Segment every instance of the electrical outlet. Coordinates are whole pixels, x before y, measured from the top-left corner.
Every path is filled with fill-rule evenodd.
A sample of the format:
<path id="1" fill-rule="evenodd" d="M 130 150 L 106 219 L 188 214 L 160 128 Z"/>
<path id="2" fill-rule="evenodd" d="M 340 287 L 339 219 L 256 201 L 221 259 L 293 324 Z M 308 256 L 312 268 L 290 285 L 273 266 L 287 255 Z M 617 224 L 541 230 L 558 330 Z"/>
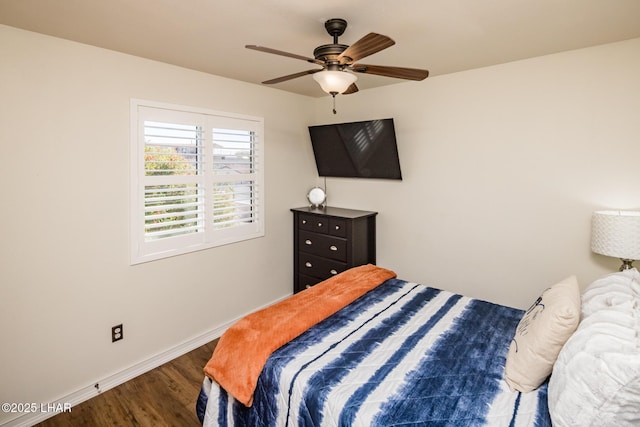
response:
<path id="1" fill-rule="evenodd" d="M 112 328 L 112 342 L 115 342 L 123 339 L 123 326 L 124 325 L 121 324 L 114 326 Z"/>

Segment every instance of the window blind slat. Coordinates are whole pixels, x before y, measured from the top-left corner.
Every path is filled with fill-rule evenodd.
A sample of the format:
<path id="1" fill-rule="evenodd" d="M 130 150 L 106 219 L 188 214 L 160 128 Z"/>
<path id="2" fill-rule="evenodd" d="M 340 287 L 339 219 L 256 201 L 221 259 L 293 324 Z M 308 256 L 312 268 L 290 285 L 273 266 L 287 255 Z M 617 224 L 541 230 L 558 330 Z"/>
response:
<path id="1" fill-rule="evenodd" d="M 198 229 L 203 227 L 197 225 L 199 219 L 189 218 L 182 220 L 176 220 L 164 223 L 157 223 L 153 222 L 145 225 L 145 229 L 146 229 L 148 233 L 155 229 L 169 229 L 175 232 L 176 231 L 176 226 L 180 225 L 191 224 L 189 225 L 197 224 L 192 227 L 179 227 L 179 231 L 183 232 L 189 228 L 193 228 Z"/>
<path id="2" fill-rule="evenodd" d="M 202 202 L 196 202 L 194 203 L 163 204 L 157 205 L 149 205 L 144 208 L 145 212 L 157 211 L 162 210 L 162 211 L 181 210 L 186 210 L 192 207 L 197 207 L 202 205 Z"/>

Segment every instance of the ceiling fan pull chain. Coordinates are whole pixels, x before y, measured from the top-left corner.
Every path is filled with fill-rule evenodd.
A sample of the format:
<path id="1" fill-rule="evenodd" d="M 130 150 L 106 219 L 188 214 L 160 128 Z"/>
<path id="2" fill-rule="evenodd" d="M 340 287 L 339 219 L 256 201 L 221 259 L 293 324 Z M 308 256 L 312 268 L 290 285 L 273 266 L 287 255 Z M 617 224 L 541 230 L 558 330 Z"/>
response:
<path id="1" fill-rule="evenodd" d="M 331 93 L 333 100 L 333 114 L 337 114 L 336 108 L 335 107 L 336 97 L 336 93 L 334 92 Z"/>

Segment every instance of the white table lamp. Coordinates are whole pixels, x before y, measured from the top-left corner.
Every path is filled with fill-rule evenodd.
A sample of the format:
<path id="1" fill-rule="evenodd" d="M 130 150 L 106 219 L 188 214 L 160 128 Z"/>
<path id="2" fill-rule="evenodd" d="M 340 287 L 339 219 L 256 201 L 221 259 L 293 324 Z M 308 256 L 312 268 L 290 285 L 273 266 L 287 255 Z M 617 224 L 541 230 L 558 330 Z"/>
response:
<path id="1" fill-rule="evenodd" d="M 591 244 L 591 248 L 593 252 L 604 255 L 621 259 L 623 263 L 619 271 L 634 268 L 631 263 L 635 260 L 640 260 L 640 212 L 636 211 L 598 211 L 593 213 L 592 221 Z"/>

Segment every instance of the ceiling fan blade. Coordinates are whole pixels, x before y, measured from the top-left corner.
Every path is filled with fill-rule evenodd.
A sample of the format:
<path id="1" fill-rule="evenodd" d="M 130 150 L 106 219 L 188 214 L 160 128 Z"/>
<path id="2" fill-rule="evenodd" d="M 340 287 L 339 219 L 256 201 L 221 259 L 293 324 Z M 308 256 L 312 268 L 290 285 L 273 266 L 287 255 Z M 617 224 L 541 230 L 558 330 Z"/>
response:
<path id="1" fill-rule="evenodd" d="M 254 50 L 262 52 L 274 54 L 291 58 L 303 60 L 307 62 L 314 63 L 320 65 L 324 65 L 324 62 L 311 58 L 300 55 L 295 54 L 274 49 L 262 46 L 254 45 L 245 45 L 245 48 Z"/>
<path id="2" fill-rule="evenodd" d="M 359 90 L 356 84 L 354 83 L 353 83 L 341 94 L 345 95 L 352 94 L 358 92 Z"/>
<path id="3" fill-rule="evenodd" d="M 280 77 L 265 81 L 262 82 L 262 84 L 273 84 L 282 82 L 300 77 L 307 75 L 313 74 L 317 72 L 322 71 L 322 69 L 311 69 L 313 70 L 309 70 L 296 73 Z"/>
<path id="4" fill-rule="evenodd" d="M 402 67 L 384 66 L 361 64 L 353 64 L 350 68 L 355 72 L 398 78 L 403 79 L 420 81 L 426 79 L 429 74 L 428 70 L 409 68 Z"/>
<path id="5" fill-rule="evenodd" d="M 342 63 L 351 63 L 358 60 L 378 52 L 394 45 L 395 43 L 392 39 L 386 36 L 375 33 L 369 33 L 369 34 L 358 40 L 339 55 L 338 59 Z"/>

